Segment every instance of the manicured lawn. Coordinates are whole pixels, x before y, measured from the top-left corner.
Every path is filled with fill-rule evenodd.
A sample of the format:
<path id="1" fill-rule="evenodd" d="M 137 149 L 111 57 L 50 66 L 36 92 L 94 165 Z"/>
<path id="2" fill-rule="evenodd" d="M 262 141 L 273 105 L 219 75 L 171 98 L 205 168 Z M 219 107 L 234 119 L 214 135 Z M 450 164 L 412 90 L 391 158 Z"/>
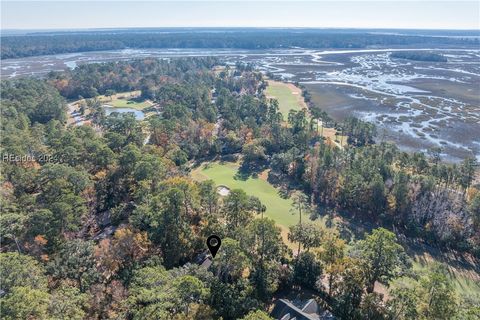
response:
<path id="1" fill-rule="evenodd" d="M 115 99 L 111 101 L 105 100 L 104 103 L 113 107 L 120 108 L 131 108 L 139 110 L 142 110 L 150 105 L 147 102 L 143 101 L 144 102 L 139 102 L 131 100 L 119 99 Z"/>
<path id="2" fill-rule="evenodd" d="M 297 214 L 293 215 L 290 211 L 292 204 L 292 200 L 280 197 L 278 190 L 268 182 L 261 178 L 249 178 L 246 180 L 234 179 L 238 169 L 238 165 L 233 163 L 221 163 L 215 162 L 213 163 L 203 164 L 192 172 L 192 177 L 197 180 L 202 180 L 211 179 L 218 185 L 224 185 L 232 189 L 243 189 L 248 195 L 257 196 L 267 208 L 265 216 L 273 219 L 280 225 L 287 227 L 298 223 L 299 218 Z"/>
<path id="3" fill-rule="evenodd" d="M 278 100 L 280 112 L 283 114 L 285 121 L 287 118 L 288 114 L 291 109 L 300 110 L 306 106 L 301 93 L 301 89 L 297 88 L 292 84 L 281 82 L 273 81 L 269 80 L 268 82 L 269 84 L 265 92 L 266 96 L 269 98 L 274 98 Z"/>
<path id="4" fill-rule="evenodd" d="M 118 108 L 131 108 L 141 110 L 151 105 L 145 101 L 139 101 L 133 100 L 140 96 L 141 92 L 139 91 L 132 91 L 130 92 L 124 92 L 118 93 L 110 97 L 102 95 L 98 97 L 101 102 L 110 106 Z"/>
<path id="5" fill-rule="evenodd" d="M 249 178 L 245 180 L 237 179 L 235 177 L 238 171 L 239 165 L 235 163 L 227 162 L 222 163 L 216 162 L 211 163 L 204 163 L 192 171 L 191 175 L 194 180 L 201 181 L 210 179 L 215 182 L 217 186 L 222 185 L 226 186 L 231 189 L 243 189 L 249 195 L 258 197 L 266 207 L 265 216 L 274 220 L 281 231 L 281 235 L 284 243 L 295 253 L 297 249 L 297 245 L 288 240 L 288 227 L 298 223 L 299 217 L 297 213 L 293 214 L 290 210 L 293 202 L 290 198 L 285 199 L 280 196 L 278 189 L 262 178 Z M 319 218 L 314 223 L 325 226 L 325 219 Z M 310 218 L 307 216 L 303 216 L 304 222 Z"/>
<path id="6" fill-rule="evenodd" d="M 278 100 L 280 112 L 283 114 L 284 121 L 287 121 L 288 117 L 288 114 L 291 109 L 299 111 L 306 107 L 306 104 L 301 94 L 301 90 L 297 87 L 290 83 L 281 82 L 269 80 L 268 82 L 269 84 L 265 92 L 267 98 L 274 98 Z M 323 131 L 323 136 L 335 140 L 335 136 L 336 130 L 332 128 L 325 128 Z M 342 147 L 347 145 L 347 137 L 338 135 L 338 144 L 336 145 L 340 146 L 340 142 L 342 142 Z M 320 124 L 319 126 L 318 132 L 322 132 Z M 308 121 L 310 121 L 310 116 L 308 116 Z"/>

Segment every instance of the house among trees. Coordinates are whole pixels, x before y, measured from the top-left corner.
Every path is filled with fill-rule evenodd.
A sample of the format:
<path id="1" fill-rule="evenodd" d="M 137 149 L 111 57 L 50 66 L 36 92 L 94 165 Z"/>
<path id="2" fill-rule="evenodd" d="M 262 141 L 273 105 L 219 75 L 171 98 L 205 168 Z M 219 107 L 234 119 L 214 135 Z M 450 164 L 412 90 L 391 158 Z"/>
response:
<path id="1" fill-rule="evenodd" d="M 336 318 L 328 311 L 324 310 L 323 311 L 314 299 L 310 299 L 305 302 L 295 303 L 291 301 L 284 299 L 278 299 L 270 315 L 275 319 L 280 320 L 332 320 Z"/>
<path id="2" fill-rule="evenodd" d="M 195 263 L 200 266 L 208 270 L 213 262 L 211 255 L 206 252 L 204 252 L 200 254 L 195 258 Z"/>

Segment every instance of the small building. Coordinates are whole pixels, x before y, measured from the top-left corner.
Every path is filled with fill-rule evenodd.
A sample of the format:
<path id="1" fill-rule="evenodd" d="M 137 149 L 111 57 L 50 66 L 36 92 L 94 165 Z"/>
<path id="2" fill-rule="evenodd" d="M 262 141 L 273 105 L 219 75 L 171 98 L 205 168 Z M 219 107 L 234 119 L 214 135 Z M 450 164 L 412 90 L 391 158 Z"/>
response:
<path id="1" fill-rule="evenodd" d="M 284 299 L 280 299 L 276 301 L 276 302 L 271 314 L 272 317 L 277 320 L 334 320 L 335 318 L 329 311 L 323 310 L 320 307 L 314 299 L 310 299 L 305 302 L 294 303 L 291 301 Z"/>
<path id="2" fill-rule="evenodd" d="M 200 254 L 195 258 L 195 263 L 203 268 L 207 269 L 208 270 L 213 262 L 211 255 L 206 252 L 204 252 Z"/>

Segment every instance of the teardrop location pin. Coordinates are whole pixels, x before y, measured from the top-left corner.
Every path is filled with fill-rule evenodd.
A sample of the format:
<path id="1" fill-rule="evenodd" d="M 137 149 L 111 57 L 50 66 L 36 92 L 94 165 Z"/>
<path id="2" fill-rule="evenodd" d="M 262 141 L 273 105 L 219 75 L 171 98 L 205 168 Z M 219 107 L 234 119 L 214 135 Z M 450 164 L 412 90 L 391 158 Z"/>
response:
<path id="1" fill-rule="evenodd" d="M 207 242 L 207 246 L 212 255 L 213 259 L 215 257 L 221 245 L 221 239 L 216 235 L 212 235 L 208 237 Z"/>

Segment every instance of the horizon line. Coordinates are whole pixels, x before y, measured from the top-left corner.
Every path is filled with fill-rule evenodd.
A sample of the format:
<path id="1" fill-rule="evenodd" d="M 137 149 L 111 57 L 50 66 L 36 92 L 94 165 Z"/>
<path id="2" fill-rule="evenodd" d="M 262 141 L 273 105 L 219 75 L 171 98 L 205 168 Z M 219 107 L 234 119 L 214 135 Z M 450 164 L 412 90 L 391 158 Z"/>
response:
<path id="1" fill-rule="evenodd" d="M 141 29 L 145 30 L 152 29 L 309 29 L 318 30 L 322 29 L 341 30 L 413 30 L 436 31 L 476 31 L 480 33 L 480 28 L 438 28 L 407 27 L 394 28 L 390 27 L 324 27 L 290 26 L 287 27 L 283 26 L 165 26 L 145 27 L 132 26 L 128 27 L 103 27 L 83 28 L 85 27 L 77 28 L 74 27 L 70 28 L 5 28 L 0 27 L 0 31 L 46 31 L 44 30 L 53 31 L 65 31 L 110 30 L 118 30 Z"/>

